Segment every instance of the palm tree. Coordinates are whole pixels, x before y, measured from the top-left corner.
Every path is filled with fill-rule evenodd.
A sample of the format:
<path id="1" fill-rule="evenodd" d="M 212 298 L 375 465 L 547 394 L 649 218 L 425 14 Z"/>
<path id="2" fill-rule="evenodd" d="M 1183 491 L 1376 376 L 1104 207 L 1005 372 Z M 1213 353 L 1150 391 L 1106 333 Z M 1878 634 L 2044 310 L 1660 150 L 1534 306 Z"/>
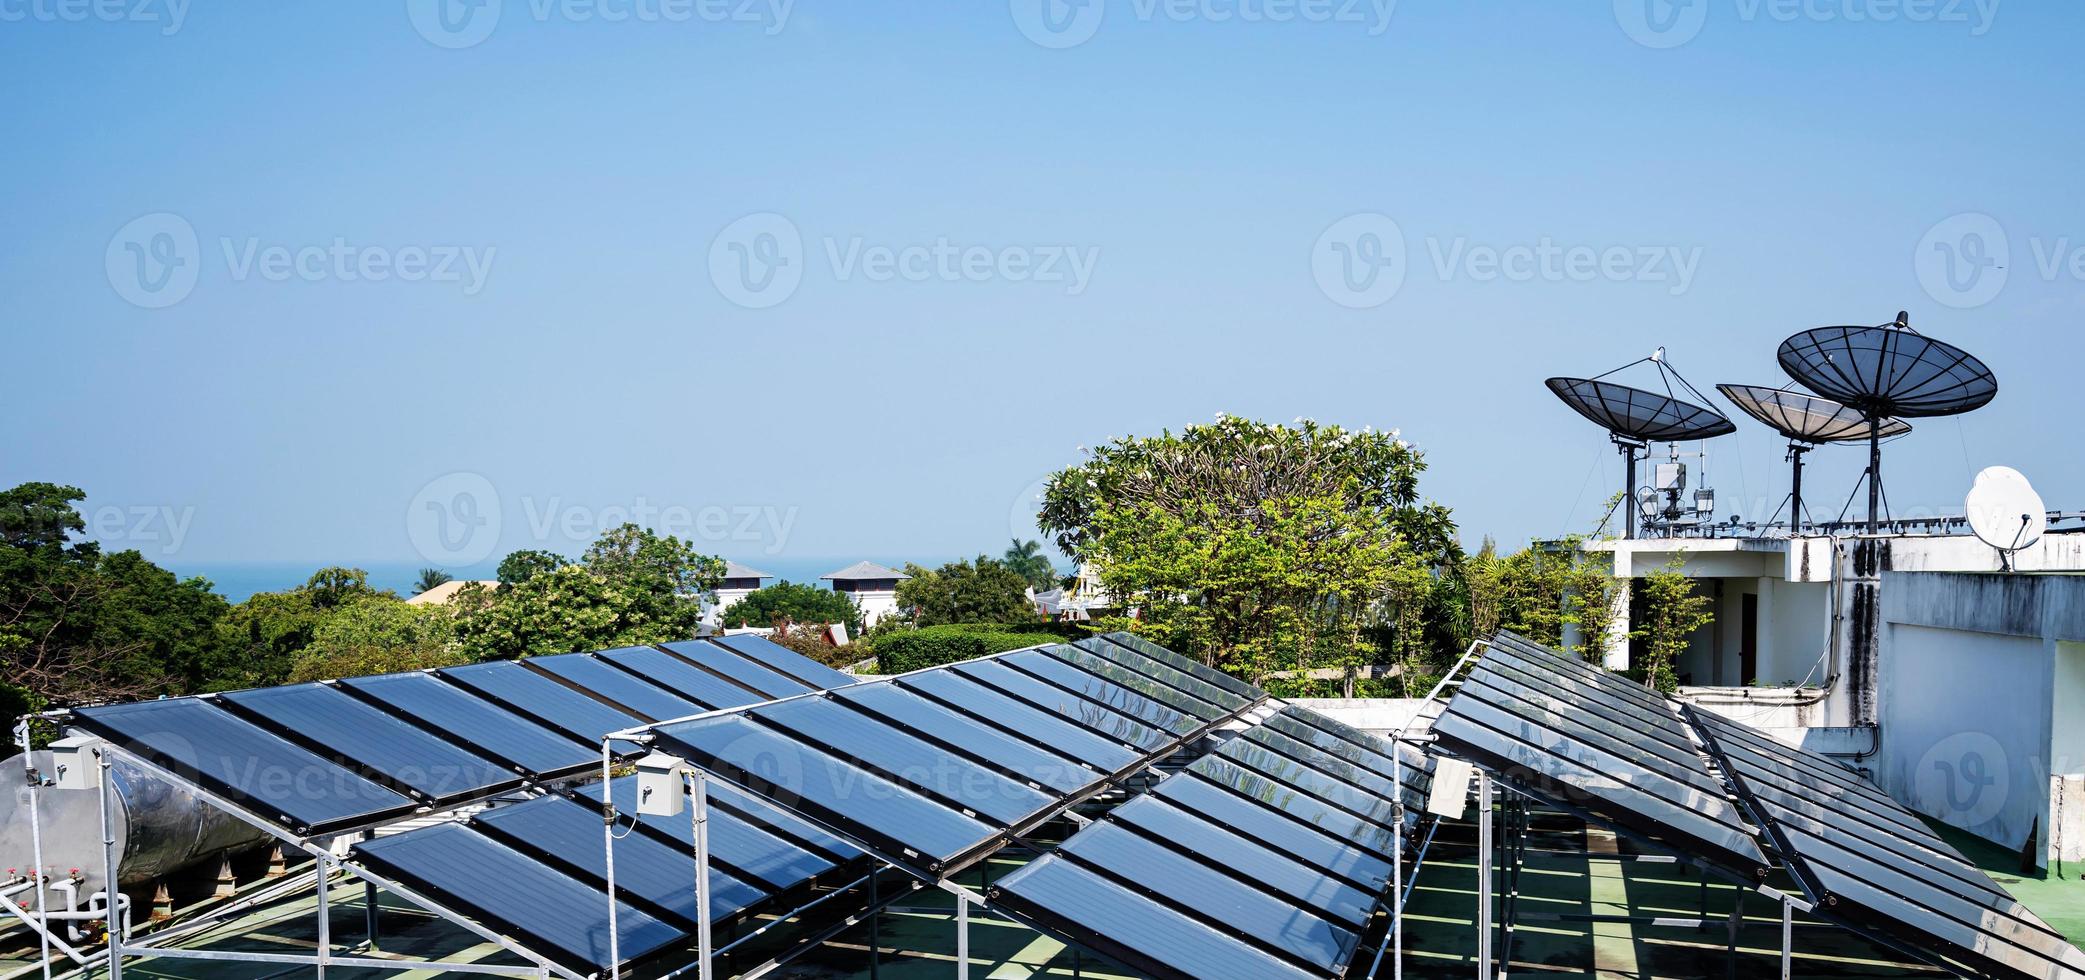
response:
<path id="1" fill-rule="evenodd" d="M 453 576 L 446 572 L 435 568 L 422 568 L 415 584 L 415 594 L 424 593 L 453 580 Z"/>
<path id="2" fill-rule="evenodd" d="M 1001 560 L 1040 591 L 1046 591 L 1057 586 L 1058 576 L 1048 557 L 1043 554 L 1040 542 L 1032 540 L 1024 542 L 1016 538 L 1010 540 L 1010 545 Z"/>

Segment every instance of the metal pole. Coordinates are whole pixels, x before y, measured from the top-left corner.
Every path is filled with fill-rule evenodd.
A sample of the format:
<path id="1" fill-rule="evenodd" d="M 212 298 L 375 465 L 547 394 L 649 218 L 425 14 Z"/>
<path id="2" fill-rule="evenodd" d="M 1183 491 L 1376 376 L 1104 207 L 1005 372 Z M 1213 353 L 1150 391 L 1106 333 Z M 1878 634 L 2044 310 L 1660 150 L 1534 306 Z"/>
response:
<path id="1" fill-rule="evenodd" d="M 318 931 L 316 957 L 316 974 L 322 979 L 325 975 L 331 947 L 329 893 L 330 859 L 322 857 L 318 860 L 317 877 L 317 919 Z"/>
<path id="2" fill-rule="evenodd" d="M 713 951 L 710 877 L 709 816 L 706 774 L 691 769 L 683 776 L 692 800 L 692 834 L 696 865 L 696 889 L 698 909 L 699 980 L 713 980 Z"/>
<path id="3" fill-rule="evenodd" d="M 1480 769 L 1476 775 L 1479 800 L 1478 880 L 1478 975 L 1481 980 L 1488 980 L 1491 968 L 1492 926 L 1492 855 L 1493 789 L 1488 775 Z"/>
<path id="4" fill-rule="evenodd" d="M 877 899 L 879 887 L 880 870 L 871 870 L 869 886 L 870 906 L 869 919 L 870 957 L 870 980 L 879 980 L 880 945 L 880 932 L 879 927 L 881 907 Z"/>
<path id="5" fill-rule="evenodd" d="M 1799 536 L 1803 525 L 1802 492 L 1803 457 L 1808 450 L 1796 443 L 1790 443 L 1790 452 L 1793 462 L 1791 529 Z"/>
<path id="6" fill-rule="evenodd" d="M 104 866 L 104 879 L 109 980 L 121 980 L 122 971 L 120 930 L 116 919 L 121 902 L 111 818 L 109 793 L 112 769 L 104 747 L 94 748 L 99 772 L 100 810 Z"/>
<path id="7" fill-rule="evenodd" d="M 364 920 L 368 951 L 374 952 L 378 950 L 380 901 L 377 887 L 374 883 L 365 881 Z"/>
<path id="8" fill-rule="evenodd" d="M 1636 536 L 1636 506 L 1634 498 L 1635 481 L 1634 454 L 1635 446 L 1620 443 L 1620 449 L 1624 459 L 1624 468 L 1623 493 L 1621 505 L 1625 512 L 1625 538 L 1632 539 Z"/>
<path id="9" fill-rule="evenodd" d="M 1402 759 L 1399 751 L 1400 743 L 1392 737 L 1392 796 L 1397 838 L 1393 843 L 1393 881 L 1391 893 L 1393 980 L 1402 980 L 1403 901 L 1402 873 L 1403 863 L 1402 858 L 1406 836 L 1405 825 L 1406 814 L 1402 794 Z"/>
<path id="10" fill-rule="evenodd" d="M 614 849 L 616 813 L 612 789 L 612 742 L 603 737 L 601 770 L 602 778 L 605 868 L 610 975 L 613 980 L 621 980 L 621 961 L 619 943 L 618 908 L 614 860 Z"/>
<path id="11" fill-rule="evenodd" d="M 1780 980 L 1791 980 L 1792 962 L 1792 921 L 1793 905 L 1785 899 L 1782 903 L 1782 942 L 1780 966 Z"/>
<path id="12" fill-rule="evenodd" d="M 970 970 L 970 938 L 969 934 L 970 912 L 970 901 L 965 897 L 959 894 L 956 898 L 957 904 L 957 980 L 969 980 Z"/>
<path id="13" fill-rule="evenodd" d="M 22 752 L 27 783 L 33 860 L 35 864 L 31 871 L 31 878 L 35 885 L 35 907 L 40 926 L 39 931 L 43 980 L 51 980 L 51 944 L 49 932 L 50 923 L 46 915 L 47 901 L 44 860 L 41 846 L 40 823 L 40 793 L 44 776 L 34 768 L 30 754 L 31 726 L 26 716 L 17 723 L 16 740 Z"/>
<path id="14" fill-rule="evenodd" d="M 1881 454 L 1879 449 L 1880 415 L 1871 415 L 1869 419 L 1870 427 L 1869 435 L 1870 451 L 1868 494 L 1869 529 L 1872 533 L 1879 528 L 1879 511 Z"/>

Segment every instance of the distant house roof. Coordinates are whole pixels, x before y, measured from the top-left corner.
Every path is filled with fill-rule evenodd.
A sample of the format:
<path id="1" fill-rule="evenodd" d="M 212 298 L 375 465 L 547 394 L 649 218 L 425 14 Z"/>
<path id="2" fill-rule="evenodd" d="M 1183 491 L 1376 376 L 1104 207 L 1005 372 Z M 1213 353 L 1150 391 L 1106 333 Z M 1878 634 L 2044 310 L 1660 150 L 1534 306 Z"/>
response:
<path id="1" fill-rule="evenodd" d="M 406 603 L 416 605 L 444 605 L 449 603 L 463 587 L 474 583 L 469 580 L 450 580 L 431 589 L 408 598 Z M 499 583 L 495 581 L 480 581 L 475 583 L 491 588 L 497 587 Z"/>
<path id="2" fill-rule="evenodd" d="M 911 577 L 903 573 L 868 561 L 861 561 L 840 570 L 820 576 L 822 580 L 844 581 L 863 580 L 903 580 Z"/>
<path id="3" fill-rule="evenodd" d="M 776 577 L 770 573 L 749 567 L 727 559 L 724 579 L 735 579 L 748 578 L 763 579 Z"/>

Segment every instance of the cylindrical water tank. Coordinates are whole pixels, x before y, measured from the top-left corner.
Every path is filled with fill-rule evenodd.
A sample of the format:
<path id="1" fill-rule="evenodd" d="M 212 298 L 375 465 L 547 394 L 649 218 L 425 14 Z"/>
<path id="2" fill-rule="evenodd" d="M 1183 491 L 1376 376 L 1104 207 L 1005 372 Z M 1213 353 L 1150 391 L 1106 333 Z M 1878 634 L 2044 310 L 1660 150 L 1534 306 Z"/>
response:
<path id="1" fill-rule="evenodd" d="M 264 832 L 201 800 L 191 792 L 119 759 L 111 765 L 110 821 L 120 886 L 142 885 L 204 861 L 217 861 L 224 853 L 266 841 Z M 97 788 L 63 790 L 48 785 L 36 790 L 44 872 L 57 880 L 79 875 L 82 897 L 102 889 L 104 861 L 99 808 L 101 795 Z M 48 778 L 52 772 L 51 752 L 39 750 L 0 762 L 0 783 L 13 789 L 0 799 L 11 804 L 0 809 L 0 869 L 11 869 L 10 875 L 27 875 L 34 866 L 30 817 L 31 790 L 24 775 L 26 765 L 33 765 Z"/>

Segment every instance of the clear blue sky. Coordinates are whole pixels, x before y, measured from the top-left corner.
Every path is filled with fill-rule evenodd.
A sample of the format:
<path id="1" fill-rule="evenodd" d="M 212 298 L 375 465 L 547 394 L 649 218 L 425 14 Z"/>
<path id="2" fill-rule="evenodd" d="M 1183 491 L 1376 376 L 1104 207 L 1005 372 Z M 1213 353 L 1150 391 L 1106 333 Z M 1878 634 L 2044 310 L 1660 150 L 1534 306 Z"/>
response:
<path id="1" fill-rule="evenodd" d="M 2019 466 L 2055 506 L 2085 507 L 2080 334 L 2085 198 L 2079 191 L 2080 5 L 1698 0 L 1668 8 L 1681 34 L 1655 34 L 1624 4 L 1402 2 L 1379 33 L 1372 5 L 1274 5 L 1290 20 L 1219 18 L 1235 4 L 1110 0 L 1051 35 L 1031 2 L 727 4 L 513 1 L 435 21 L 434 3 L 146 3 L 158 22 L 101 21 L 62 0 L 1 0 L 0 321 L 8 351 L 0 482 L 48 479 L 86 487 L 108 538 L 172 565 L 232 561 L 420 561 L 442 532 L 462 552 L 579 547 L 592 528 L 643 502 L 711 549 L 752 562 L 823 555 L 898 560 L 1002 548 L 1024 498 L 1080 445 L 1229 414 L 1399 428 L 1430 454 L 1424 493 L 1455 508 L 1467 538 L 1522 539 L 1591 525 L 1618 467 L 1602 434 L 1552 400 L 1544 376 L 1603 372 L 1662 345 L 1693 382 L 1781 383 L 1773 347 L 1796 329 L 1912 314 L 1915 326 L 1981 353 L 2004 385 L 1997 403 L 1963 421 L 1937 420 L 1891 450 L 1888 487 L 1899 510 L 1956 510 L 1976 468 Z M 1786 489 L 1779 439 L 1746 420 L 1740 436 L 1709 444 L 1724 511 L 1763 517 Z M 1380 255 L 1380 218 L 1405 244 L 1400 289 L 1343 293 L 1333 262 Z M 1486 264 L 1545 244 L 1625 252 L 1609 271 Z M 1851 448 L 1814 453 L 1812 504 L 1836 512 L 1862 455 Z M 749 295 L 747 255 L 789 262 Z M 1956 247 L 1957 280 L 1925 267 L 1936 246 Z M 1962 234 L 1996 226 L 2000 240 L 1966 253 Z"/>

